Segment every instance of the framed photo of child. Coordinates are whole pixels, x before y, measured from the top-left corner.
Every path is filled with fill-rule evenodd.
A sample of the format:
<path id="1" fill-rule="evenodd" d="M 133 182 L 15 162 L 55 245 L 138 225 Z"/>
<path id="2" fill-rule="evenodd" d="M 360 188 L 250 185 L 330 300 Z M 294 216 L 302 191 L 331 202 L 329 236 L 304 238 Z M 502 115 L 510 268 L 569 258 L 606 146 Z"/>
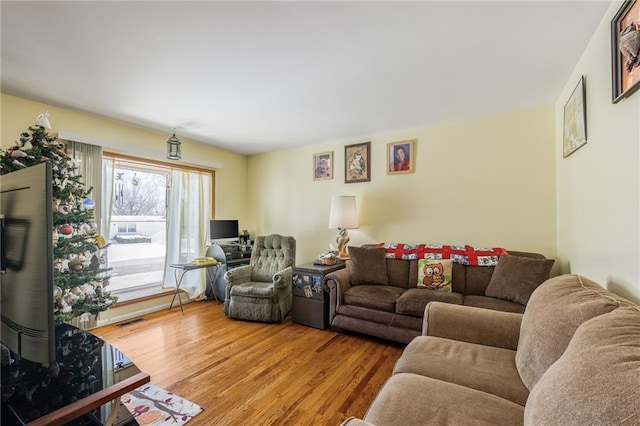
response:
<path id="1" fill-rule="evenodd" d="M 333 179 L 333 151 L 325 152 L 313 154 L 313 180 L 326 180 Z"/>
<path id="2" fill-rule="evenodd" d="M 387 143 L 387 175 L 396 174 L 413 173 L 415 168 L 415 147 L 417 140 L 413 139 L 409 140 Z"/>

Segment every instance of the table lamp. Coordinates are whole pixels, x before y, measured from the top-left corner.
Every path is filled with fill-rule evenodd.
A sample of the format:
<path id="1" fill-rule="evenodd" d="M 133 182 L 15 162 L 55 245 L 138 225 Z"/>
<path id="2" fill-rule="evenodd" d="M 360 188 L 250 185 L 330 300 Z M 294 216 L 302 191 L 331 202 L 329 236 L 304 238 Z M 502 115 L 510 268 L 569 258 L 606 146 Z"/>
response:
<path id="1" fill-rule="evenodd" d="M 356 200 L 355 196 L 332 196 L 329 223 L 329 228 L 337 228 L 339 233 L 336 239 L 338 246 L 339 258 L 345 260 L 349 258 L 347 251 L 347 244 L 349 240 L 347 229 L 354 229 L 358 228 L 357 212 L 356 205 Z"/>

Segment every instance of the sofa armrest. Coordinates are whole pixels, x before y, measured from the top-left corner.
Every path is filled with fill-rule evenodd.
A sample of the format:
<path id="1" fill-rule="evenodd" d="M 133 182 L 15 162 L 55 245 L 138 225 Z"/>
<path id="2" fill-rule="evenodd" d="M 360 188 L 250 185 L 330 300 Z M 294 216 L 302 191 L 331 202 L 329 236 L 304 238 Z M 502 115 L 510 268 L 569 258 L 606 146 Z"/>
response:
<path id="1" fill-rule="evenodd" d="M 273 276 L 273 282 L 275 288 L 280 290 L 292 285 L 292 267 L 288 267 L 278 272 Z"/>
<path id="2" fill-rule="evenodd" d="M 224 275 L 224 279 L 226 284 L 226 297 L 229 298 L 231 288 L 235 285 L 244 283 L 250 281 L 251 276 L 252 272 L 252 266 L 248 265 L 244 265 L 233 269 L 228 270 Z"/>
<path id="3" fill-rule="evenodd" d="M 350 280 L 350 274 L 348 268 L 344 268 L 333 272 L 326 275 L 323 280 L 323 286 L 324 290 L 330 293 L 335 291 L 341 294 L 349 288 L 351 287 Z"/>
<path id="4" fill-rule="evenodd" d="M 339 307 L 342 303 L 342 296 L 346 290 L 351 287 L 349 269 L 344 268 L 326 275 L 323 280 L 323 287 L 325 291 L 329 293 L 329 325 L 333 322 Z"/>
<path id="5" fill-rule="evenodd" d="M 339 425 L 342 426 L 376 426 L 372 424 L 363 420 L 354 417 L 350 417 L 346 419 Z"/>
<path id="6" fill-rule="evenodd" d="M 439 302 L 429 302 L 425 309 L 422 334 L 426 336 L 432 336 L 502 348 L 516 350 L 518 344 L 522 314 L 498 311 L 468 306 L 451 304 Z"/>

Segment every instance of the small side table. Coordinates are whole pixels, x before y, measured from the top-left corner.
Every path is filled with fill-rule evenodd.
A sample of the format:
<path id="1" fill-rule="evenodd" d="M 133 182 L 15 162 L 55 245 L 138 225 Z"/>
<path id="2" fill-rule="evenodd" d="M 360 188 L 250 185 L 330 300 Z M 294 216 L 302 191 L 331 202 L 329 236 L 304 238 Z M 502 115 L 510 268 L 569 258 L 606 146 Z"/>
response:
<path id="1" fill-rule="evenodd" d="M 180 307 L 183 316 L 183 307 L 181 301 L 181 296 L 179 293 L 181 284 L 185 274 L 189 271 L 203 268 L 214 267 L 216 268 L 216 274 L 219 267 L 219 263 L 212 264 L 212 263 L 187 263 L 183 264 L 171 264 L 170 267 L 174 269 L 174 274 L 176 282 L 176 289 L 173 296 L 172 301 L 169 308 L 170 311 L 175 300 L 176 295 L 178 295 Z M 217 301 L 217 296 L 214 291 L 214 296 Z M 178 271 L 182 271 L 180 275 Z"/>
<path id="2" fill-rule="evenodd" d="M 323 289 L 322 282 L 324 277 L 330 273 L 342 269 L 346 266 L 345 262 L 340 261 L 333 265 L 317 265 L 312 262 L 295 266 L 292 272 L 292 290 L 293 294 L 292 309 L 292 322 L 320 329 L 324 329 L 328 328 L 329 306 L 329 295 Z"/>

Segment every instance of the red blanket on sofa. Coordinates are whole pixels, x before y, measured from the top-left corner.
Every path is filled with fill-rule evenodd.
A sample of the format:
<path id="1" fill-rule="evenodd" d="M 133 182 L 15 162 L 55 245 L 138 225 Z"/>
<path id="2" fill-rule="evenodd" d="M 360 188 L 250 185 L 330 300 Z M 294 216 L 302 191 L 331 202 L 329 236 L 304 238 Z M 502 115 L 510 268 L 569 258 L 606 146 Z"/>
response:
<path id="1" fill-rule="evenodd" d="M 506 254 L 507 250 L 503 248 L 478 248 L 467 245 L 463 246 L 447 245 L 422 244 L 383 243 L 379 243 L 379 247 L 385 248 L 387 258 L 391 258 L 408 260 L 425 258 L 438 259 L 451 259 L 456 263 L 475 266 L 496 266 L 498 259 L 501 254 Z"/>

